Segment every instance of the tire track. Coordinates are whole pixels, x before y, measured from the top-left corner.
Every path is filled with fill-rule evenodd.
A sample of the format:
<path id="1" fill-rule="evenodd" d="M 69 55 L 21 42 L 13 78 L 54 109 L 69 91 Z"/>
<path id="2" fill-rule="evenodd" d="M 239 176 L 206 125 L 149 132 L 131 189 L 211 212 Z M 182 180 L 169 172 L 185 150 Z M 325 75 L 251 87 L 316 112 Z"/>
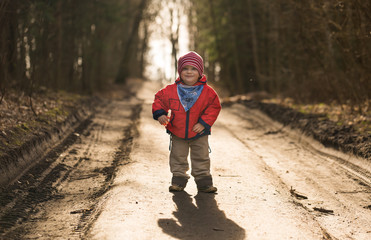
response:
<path id="1" fill-rule="evenodd" d="M 335 239 L 339 236 L 356 239 L 350 235 L 356 232 L 361 239 L 370 234 L 365 228 L 369 225 L 368 210 L 370 203 L 370 175 L 368 170 L 341 157 L 321 150 L 313 145 L 306 137 L 288 129 L 284 130 L 282 126 L 256 111 L 248 109 L 241 111 L 241 105 L 234 109 L 224 109 L 228 115 L 227 119 L 232 119 L 239 124 L 227 123 L 218 123 L 233 135 L 251 151 L 259 157 L 265 169 L 271 172 L 272 177 L 276 179 L 285 186 L 287 193 L 293 187 L 297 187 L 304 192 L 309 199 L 307 200 L 292 198 L 293 202 L 310 213 L 318 223 L 324 234 L 325 239 Z M 329 216 L 319 211 L 319 209 L 335 209 L 333 216 Z M 349 189 L 353 195 L 345 196 L 340 192 Z M 242 125 L 244 130 L 235 130 Z"/>
<path id="2" fill-rule="evenodd" d="M 58 159 L 60 154 L 66 150 L 70 146 L 76 142 L 78 138 L 75 133 L 81 134 L 85 128 L 87 128 L 91 122 L 91 118 L 84 122 L 60 144 L 46 155 L 38 164 L 33 167 L 23 176 L 16 183 L 5 189 L 1 193 L 1 197 L 0 202 L 3 207 L 1 207 L 0 224 L 0 234 L 6 233 L 6 230 L 10 229 L 33 213 L 33 206 L 49 200 L 53 194 L 57 192 L 55 188 L 51 185 L 60 177 L 62 172 L 69 169 L 63 164 L 54 162 Z M 58 194 L 53 196 L 58 197 Z"/>
<path id="3" fill-rule="evenodd" d="M 39 238 L 41 236 L 52 238 L 67 236 L 72 239 L 81 239 L 89 229 L 94 220 L 100 213 L 100 205 L 105 200 L 101 198 L 110 188 L 118 167 L 128 163 L 133 137 L 137 134 L 136 127 L 136 121 L 141 110 L 140 104 L 134 103 L 126 104 L 121 100 L 106 104 L 98 115 L 83 124 L 62 143 L 23 176 L 19 180 L 19 184 L 13 185 L 1 193 L 0 201 L 1 205 L 0 228 L 0 239 L 9 239 Z M 99 147 L 108 143 L 102 143 L 103 134 L 107 129 L 107 123 L 118 118 L 126 117 L 127 114 L 130 118 L 125 121 L 126 126 L 115 134 L 122 135 L 119 146 L 114 154 L 113 161 L 99 158 L 102 153 Z M 55 220 L 60 211 L 66 216 L 64 221 Z M 40 224 L 32 224 L 46 221 L 45 227 L 38 229 Z M 111 126 L 110 132 L 113 128 L 117 128 L 123 124 Z M 113 117 L 109 117 L 121 111 L 123 113 Z M 77 205 L 82 205 L 82 209 L 76 209 Z M 55 210 L 56 214 L 49 212 Z M 69 226 L 74 222 L 74 226 Z M 76 205 L 75 201 L 80 203 Z"/>

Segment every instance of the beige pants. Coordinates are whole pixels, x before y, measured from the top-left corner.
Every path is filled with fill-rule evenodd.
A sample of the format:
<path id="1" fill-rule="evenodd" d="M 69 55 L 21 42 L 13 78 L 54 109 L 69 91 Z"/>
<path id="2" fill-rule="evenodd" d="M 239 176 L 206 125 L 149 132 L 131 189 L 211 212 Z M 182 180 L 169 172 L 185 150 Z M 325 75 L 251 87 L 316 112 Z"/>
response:
<path id="1" fill-rule="evenodd" d="M 208 135 L 192 140 L 185 140 L 172 135 L 172 145 L 170 155 L 170 170 L 174 177 L 178 178 L 189 179 L 189 175 L 186 173 L 189 169 L 188 156 L 190 151 L 191 167 L 191 174 L 194 178 L 196 182 L 202 179 L 211 179 L 210 168 L 209 148 L 208 139 Z"/>

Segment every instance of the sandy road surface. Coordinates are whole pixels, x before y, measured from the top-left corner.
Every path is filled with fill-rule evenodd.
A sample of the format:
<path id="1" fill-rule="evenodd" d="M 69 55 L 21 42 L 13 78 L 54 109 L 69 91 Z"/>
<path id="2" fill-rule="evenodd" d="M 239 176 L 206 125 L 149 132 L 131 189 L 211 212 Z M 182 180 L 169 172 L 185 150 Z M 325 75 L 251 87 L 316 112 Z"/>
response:
<path id="1" fill-rule="evenodd" d="M 56 159 L 50 160 L 38 178 L 29 184 L 34 187 L 15 190 L 8 196 L 9 200 L 0 215 L 0 236 L 5 239 L 371 239 L 371 165 L 364 160 L 357 159 L 323 147 L 316 143 L 277 124 L 258 111 L 249 109 L 237 104 L 222 110 L 221 116 L 213 127 L 210 139 L 213 179 L 219 194 L 198 194 L 192 178 L 184 192 L 175 194 L 167 192 L 171 177 L 168 165 L 168 150 L 169 138 L 162 127 L 152 119 L 150 110 L 154 92 L 159 89 L 153 84 L 145 83 L 136 97 L 112 101 L 106 104 L 83 130 L 76 133 L 74 143 L 61 151 Z"/>

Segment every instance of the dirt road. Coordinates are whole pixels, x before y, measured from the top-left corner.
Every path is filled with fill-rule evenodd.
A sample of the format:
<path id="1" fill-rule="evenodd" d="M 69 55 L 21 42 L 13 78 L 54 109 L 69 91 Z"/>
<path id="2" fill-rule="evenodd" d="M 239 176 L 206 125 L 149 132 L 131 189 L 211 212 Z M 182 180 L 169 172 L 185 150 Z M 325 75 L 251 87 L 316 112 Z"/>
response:
<path id="1" fill-rule="evenodd" d="M 184 192 L 175 194 L 167 192 L 171 177 L 168 166 L 169 138 L 163 127 L 153 120 L 151 114 L 151 105 L 154 93 L 159 87 L 147 81 L 134 97 L 112 99 L 99 107 L 95 116 L 44 158 L 1 196 L 0 239 L 191 239 L 367 239 L 371 239 L 371 163 L 323 147 L 319 144 L 274 122 L 258 111 L 236 104 L 222 110 L 220 117 L 214 126 L 210 137 L 212 169 L 215 184 L 219 189 L 218 194 L 198 194 L 192 178 Z"/>

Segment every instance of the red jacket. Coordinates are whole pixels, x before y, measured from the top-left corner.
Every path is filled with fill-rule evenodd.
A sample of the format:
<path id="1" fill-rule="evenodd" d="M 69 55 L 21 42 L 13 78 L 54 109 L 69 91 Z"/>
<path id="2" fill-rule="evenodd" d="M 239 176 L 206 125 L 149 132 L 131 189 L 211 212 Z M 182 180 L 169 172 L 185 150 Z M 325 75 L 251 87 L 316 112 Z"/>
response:
<path id="1" fill-rule="evenodd" d="M 168 132 L 178 137 L 185 139 L 191 139 L 210 134 L 212 125 L 213 125 L 217 118 L 221 109 L 219 98 L 215 91 L 211 87 L 206 84 L 206 77 L 204 76 L 194 85 L 204 85 L 202 92 L 190 110 L 186 112 L 185 111 L 179 99 L 177 91 L 177 84 L 182 84 L 180 79 L 178 78 L 175 83 L 167 86 L 156 93 L 154 103 L 153 101 L 152 108 L 153 117 L 156 121 L 161 115 L 167 115 L 169 109 L 171 109 L 171 114 L 169 123 L 166 127 Z M 196 123 L 201 123 L 206 129 L 200 133 L 193 132 L 192 129 Z"/>

